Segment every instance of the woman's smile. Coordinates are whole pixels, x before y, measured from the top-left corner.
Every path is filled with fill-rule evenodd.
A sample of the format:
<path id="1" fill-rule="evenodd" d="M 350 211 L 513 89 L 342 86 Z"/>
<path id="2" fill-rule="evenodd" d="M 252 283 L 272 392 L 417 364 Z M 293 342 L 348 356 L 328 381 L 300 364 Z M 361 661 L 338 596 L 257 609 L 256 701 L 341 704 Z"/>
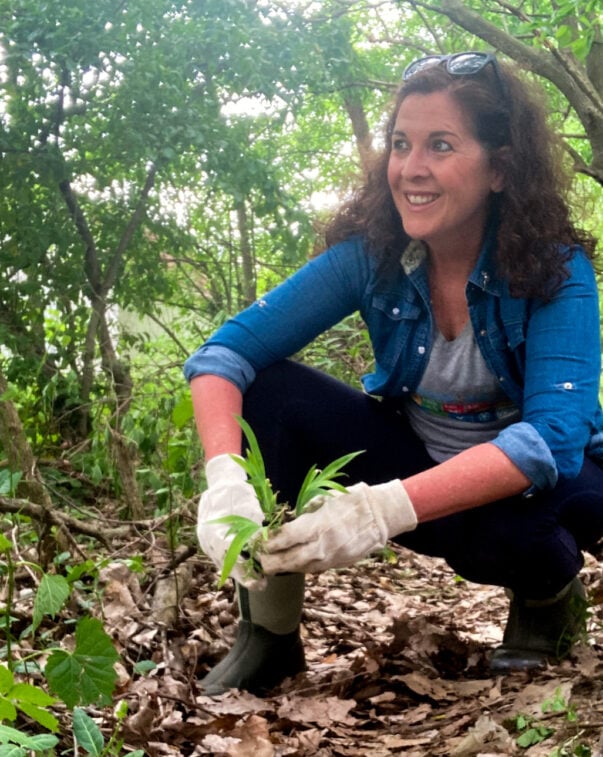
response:
<path id="1" fill-rule="evenodd" d="M 428 194 L 406 193 L 406 198 L 408 202 L 412 207 L 421 206 L 425 206 L 433 202 L 438 199 L 439 195 L 437 194 Z"/>

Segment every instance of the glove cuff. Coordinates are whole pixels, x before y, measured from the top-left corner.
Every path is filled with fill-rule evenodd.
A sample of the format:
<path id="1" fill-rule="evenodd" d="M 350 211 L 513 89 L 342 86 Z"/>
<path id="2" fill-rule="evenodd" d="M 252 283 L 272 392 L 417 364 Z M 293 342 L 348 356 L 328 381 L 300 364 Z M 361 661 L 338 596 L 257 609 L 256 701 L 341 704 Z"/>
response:
<path id="1" fill-rule="evenodd" d="M 244 469 L 236 460 L 243 459 L 239 456 L 228 454 L 222 454 L 214 457 L 207 461 L 205 467 L 205 474 L 208 487 L 214 487 L 224 482 L 247 481 L 247 475 Z"/>
<path id="2" fill-rule="evenodd" d="M 371 486 L 371 494 L 374 502 L 373 511 L 375 519 L 384 537 L 384 542 L 399 534 L 413 530 L 417 527 L 418 520 L 411 500 L 403 484 L 398 478 L 387 483 Z"/>

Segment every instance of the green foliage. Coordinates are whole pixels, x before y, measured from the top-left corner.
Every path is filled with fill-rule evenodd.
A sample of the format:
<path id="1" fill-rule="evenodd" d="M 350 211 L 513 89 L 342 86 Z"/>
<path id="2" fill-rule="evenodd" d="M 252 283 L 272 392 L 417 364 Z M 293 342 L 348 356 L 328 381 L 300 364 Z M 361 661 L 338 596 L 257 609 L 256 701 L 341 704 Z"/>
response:
<path id="1" fill-rule="evenodd" d="M 351 460 L 357 456 L 361 452 L 355 452 L 343 456 L 330 463 L 323 469 L 318 469 L 315 464 L 311 467 L 301 485 L 295 505 L 295 515 L 298 516 L 304 513 L 313 499 L 323 495 L 330 496 L 332 491 L 338 491 L 344 493 L 348 490 L 340 483 L 335 480 L 343 475 L 342 468 L 346 466 Z"/>
<path id="2" fill-rule="evenodd" d="M 123 742 L 116 737 L 117 729 L 127 713 L 127 705 L 123 700 L 116 709 L 117 727 L 106 745 L 102 732 L 96 723 L 83 709 L 76 707 L 73 714 L 73 733 L 78 745 L 93 757 L 121 757 Z M 127 753 L 132 757 L 144 757 L 144 750 L 136 750 Z"/>
<path id="3" fill-rule="evenodd" d="M 51 690 L 64 701 L 68 707 L 93 704 L 106 705 L 110 704 L 117 676 L 114 666 L 119 657 L 109 637 L 104 630 L 102 624 L 98 619 L 86 617 L 78 622 L 75 635 L 76 646 L 72 652 L 57 649 L 53 651 L 46 664 L 44 672 Z"/>
<path id="4" fill-rule="evenodd" d="M 51 696 L 39 686 L 18 680 L 14 671 L 8 666 L 0 665 L 0 721 L 15 722 L 19 713 L 24 714 L 44 728 L 54 732 L 58 730 L 58 721 L 50 709 L 60 700 L 72 709 L 77 705 L 110 705 L 117 675 L 114 666 L 119 657 L 100 621 L 94 618 L 84 617 L 76 626 L 74 651 L 52 649 L 43 672 L 49 687 L 56 697 Z M 97 575 L 97 566 L 90 560 L 74 566 L 66 565 L 68 554 L 57 556 L 56 564 L 66 567 L 67 577 L 43 572 L 34 601 L 33 622 L 23 633 L 35 633 L 46 615 L 54 616 L 62 610 L 74 587 L 82 588 L 80 584 L 83 578 Z M 0 731 L 0 755 L 27 754 L 24 750 L 39 751 L 50 748 L 57 743 L 56 739 L 28 736 L 15 728 L 5 729 Z M 86 737 L 82 734 L 91 721 L 80 712 L 74 719 L 74 731 L 78 731 L 82 747 Z M 10 662 L 10 634 L 11 592 L 5 612 L 7 647 Z M 0 552 L 4 553 L 9 561 L 12 544 L 0 533 Z M 105 755 L 120 754 L 119 750 L 111 751 L 113 741 L 97 753 Z M 27 660 L 21 672 L 26 672 L 36 665 Z M 96 738 L 94 729 L 87 729 L 88 739 Z M 9 588 L 12 584 L 14 573 L 9 573 Z M 130 561 L 136 566 L 136 557 Z M 29 569 L 39 567 L 31 564 Z"/>
<path id="5" fill-rule="evenodd" d="M 33 621 L 32 631 L 35 631 L 41 622 L 44 615 L 49 615 L 54 616 L 61 610 L 70 594 L 70 587 L 68 582 L 62 575 L 54 575 L 44 574 L 38 588 L 34 602 Z"/>
<path id="6" fill-rule="evenodd" d="M 261 548 L 261 541 L 268 537 L 268 530 L 254 521 L 244 517 L 235 515 L 230 515 L 207 523 L 223 523 L 228 525 L 227 536 L 234 536 L 225 555 L 223 564 L 218 582 L 218 587 L 222 587 L 230 575 L 237 561 L 242 554 L 246 557 L 245 564 L 246 574 L 250 577 L 258 577 L 262 575 L 261 566 L 256 556 Z"/>
<path id="7" fill-rule="evenodd" d="M 526 749 L 549 738 L 555 733 L 555 729 L 541 719 L 521 713 L 511 720 L 510 724 L 519 734 L 516 738 L 516 742 L 519 747 Z M 567 723 L 576 723 L 577 719 L 575 710 L 564 697 L 561 688 L 557 688 L 553 696 L 543 702 L 540 709 L 545 716 L 551 714 L 564 714 Z M 589 757 L 590 749 L 581 744 L 572 744 L 573 738 L 566 744 L 555 748 L 551 753 L 550 757 L 570 757 L 570 755 L 576 755 L 580 757 Z"/>
<path id="8" fill-rule="evenodd" d="M 104 747 L 104 737 L 98 726 L 90 716 L 80 707 L 76 707 L 73 712 L 73 732 L 79 746 L 85 750 L 88 754 L 98 757 L 102 754 Z"/>
<path id="9" fill-rule="evenodd" d="M 18 710 L 45 728 L 56 733 L 58 729 L 58 720 L 46 709 L 58 701 L 47 694 L 39 686 L 15 681 L 13 674 L 6 666 L 0 664 L 0 722 L 14 722 L 17 718 Z"/>
<path id="10" fill-rule="evenodd" d="M 241 555 L 246 556 L 245 565 L 250 576 L 260 576 L 262 572 L 260 563 L 256 558 L 269 534 L 279 528 L 284 523 L 289 504 L 278 502 L 278 493 L 274 492 L 266 473 L 263 457 L 255 434 L 249 424 L 241 417 L 237 416 L 237 420 L 243 430 L 247 443 L 247 448 L 243 457 L 233 456 L 235 460 L 246 472 L 249 482 L 253 486 L 264 515 L 264 525 L 259 525 L 254 521 L 238 515 L 227 516 L 207 523 L 223 523 L 229 526 L 227 535 L 233 537 L 225 556 L 218 585 L 222 586 L 227 579 Z M 308 472 L 300 487 L 293 513 L 295 517 L 302 515 L 314 499 L 312 507 L 320 506 L 318 498 L 322 496 L 330 496 L 333 491 L 346 492 L 345 487 L 335 480 L 343 475 L 342 468 L 362 452 L 353 452 L 345 455 L 330 463 L 322 470 L 313 465 Z"/>
<path id="11" fill-rule="evenodd" d="M 522 748 L 526 748 L 539 743 L 547 739 L 554 733 L 554 729 L 537 723 L 533 719 L 523 715 L 518 715 L 515 721 L 516 728 L 521 733 L 516 739 L 517 745 Z"/>
<path id="12" fill-rule="evenodd" d="M 28 752 L 41 753 L 54 748 L 60 742 L 55 735 L 47 734 L 27 735 L 18 730 L 11 727 L 0 724 L 0 757 L 27 757 Z"/>
<path id="13" fill-rule="evenodd" d="M 277 498 L 266 475 L 265 467 L 262 454 L 256 437 L 248 423 L 242 417 L 237 417 L 238 422 L 243 430 L 248 446 L 243 458 L 235 457 L 236 462 L 244 469 L 255 492 L 265 517 L 270 520 L 277 506 Z"/>
<path id="14" fill-rule="evenodd" d="M 574 744 L 575 739 L 571 739 L 569 743 L 555 748 L 548 757 L 593 757 L 593 753 L 591 747 L 585 744 L 579 743 Z"/>
<path id="15" fill-rule="evenodd" d="M 17 486 L 22 477 L 22 473 L 20 471 L 16 472 L 12 472 L 7 469 L 2 469 L 0 472 L 0 496 L 15 496 Z M 0 547 L 0 551 L 4 551 L 2 547 Z"/>

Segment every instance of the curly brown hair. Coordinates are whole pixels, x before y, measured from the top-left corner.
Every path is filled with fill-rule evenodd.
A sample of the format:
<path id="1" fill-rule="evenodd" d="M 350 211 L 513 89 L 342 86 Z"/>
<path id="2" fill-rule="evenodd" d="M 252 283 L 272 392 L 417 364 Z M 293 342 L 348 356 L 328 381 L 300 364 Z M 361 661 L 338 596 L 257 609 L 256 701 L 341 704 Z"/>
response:
<path id="1" fill-rule="evenodd" d="M 469 117 L 476 137 L 489 153 L 492 164 L 504 177 L 504 191 L 492 195 L 491 205 L 499 220 L 496 255 L 499 274 L 509 282 L 510 291 L 517 297 L 548 297 L 566 275 L 565 264 L 576 245 L 582 245 L 589 257 L 593 258 L 596 241 L 591 235 L 575 226 L 570 217 L 568 195 L 572 176 L 566 171 L 563 146 L 547 122 L 546 108 L 541 90 L 518 76 L 510 65 L 497 63 L 497 70 L 487 65 L 477 75 L 461 76 L 449 74 L 444 66 L 434 66 L 416 74 L 402 84 L 385 128 L 385 145 L 367 174 L 365 182 L 336 213 L 327 226 L 325 237 L 328 246 L 358 233 L 366 239 L 370 252 L 378 258 L 381 270 L 386 271 L 398 263 L 401 252 L 409 241 L 393 201 L 387 180 L 387 169 L 391 148 L 391 136 L 400 105 L 410 94 L 426 94 L 446 90 Z M 567 245 L 571 250 L 564 256 L 559 254 L 560 245 Z"/>

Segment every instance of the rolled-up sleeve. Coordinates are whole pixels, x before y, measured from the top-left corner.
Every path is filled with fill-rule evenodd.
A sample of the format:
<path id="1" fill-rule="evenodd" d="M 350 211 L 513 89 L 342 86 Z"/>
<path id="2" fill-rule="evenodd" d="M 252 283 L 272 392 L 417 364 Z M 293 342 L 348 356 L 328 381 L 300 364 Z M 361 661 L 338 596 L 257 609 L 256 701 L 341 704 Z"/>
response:
<path id="1" fill-rule="evenodd" d="M 189 381 L 196 376 L 207 374 L 213 374 L 226 379 L 238 387 L 240 391 L 244 393 L 255 378 L 256 372 L 249 362 L 239 354 L 228 348 L 217 345 L 204 345 L 185 362 L 183 370 L 186 380 Z"/>
<path id="2" fill-rule="evenodd" d="M 597 411 L 601 363 L 601 349 L 598 292 L 592 266 L 584 254 L 578 253 L 568 262 L 569 276 L 560 287 L 551 301 L 537 303 L 532 310 L 526 331 L 522 421 L 505 429 L 494 441 L 530 479 L 536 488 L 551 488 L 560 479 L 576 477 L 581 469 Z"/>
<path id="3" fill-rule="evenodd" d="M 534 485 L 525 493 L 530 493 L 534 489 L 545 489 L 554 487 L 558 479 L 557 464 L 548 445 L 535 428 L 530 423 L 520 422 L 511 425 L 505 429 L 491 442 L 504 452 Z"/>

